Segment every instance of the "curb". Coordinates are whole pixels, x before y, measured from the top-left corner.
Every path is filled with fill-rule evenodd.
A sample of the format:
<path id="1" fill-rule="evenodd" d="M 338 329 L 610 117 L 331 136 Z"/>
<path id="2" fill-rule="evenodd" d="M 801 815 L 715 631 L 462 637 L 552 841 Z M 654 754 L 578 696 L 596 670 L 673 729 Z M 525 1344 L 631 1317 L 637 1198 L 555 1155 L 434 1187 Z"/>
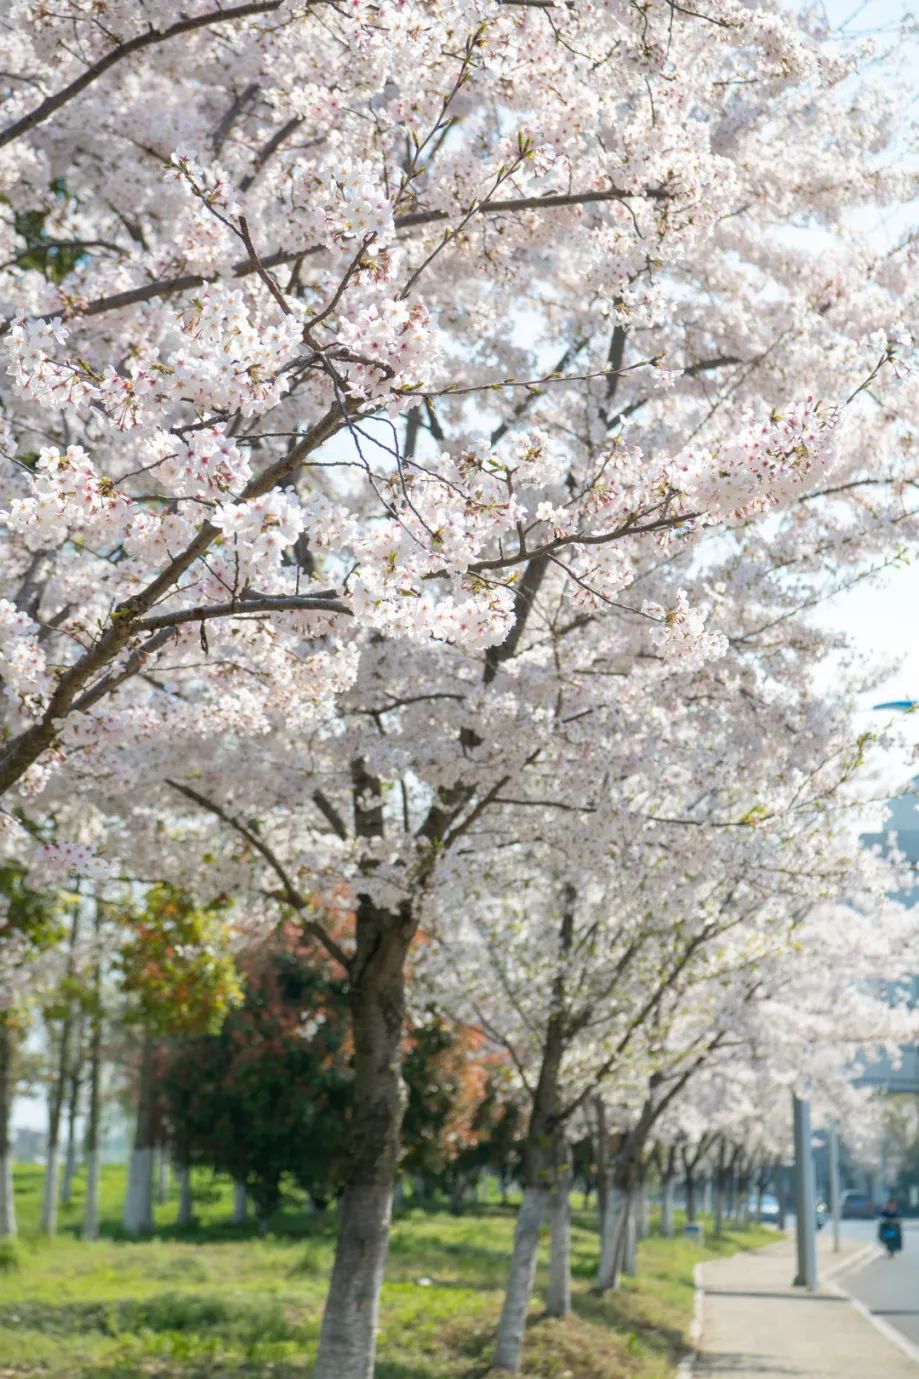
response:
<path id="1" fill-rule="evenodd" d="M 919 1365 L 919 1348 L 882 1317 L 876 1315 L 862 1302 L 837 1283 L 826 1282 L 826 1290 L 844 1300 L 885 1338 L 915 1364 Z M 873 1251 L 874 1258 L 883 1258 L 883 1251 L 875 1247 Z M 861 1262 L 867 1252 L 863 1251 L 855 1258 L 854 1263 Z M 685 1379 L 691 1379 L 692 1370 L 688 1370 Z M 836 1273 L 843 1273 L 846 1269 L 839 1269 Z"/>
<path id="2" fill-rule="evenodd" d="M 881 1256 L 883 1252 L 873 1241 L 841 1261 L 835 1267 L 825 1268 L 822 1272 L 819 1284 L 837 1296 L 843 1298 L 914 1362 L 919 1364 L 919 1347 L 915 1346 L 881 1318 L 875 1317 L 862 1303 L 836 1284 L 832 1280 Z M 676 1379 L 692 1379 L 702 1334 L 704 1301 L 704 1288 L 702 1280 L 702 1262 L 697 1262 L 694 1266 L 693 1276 L 695 1289 L 693 1317 L 688 1334 L 691 1348 L 679 1362 L 676 1373 Z"/>
<path id="3" fill-rule="evenodd" d="M 824 1268 L 819 1275 L 819 1282 L 829 1284 L 831 1280 L 860 1267 L 882 1256 L 883 1252 L 876 1243 L 871 1242 L 849 1256 L 839 1261 L 835 1266 Z"/>

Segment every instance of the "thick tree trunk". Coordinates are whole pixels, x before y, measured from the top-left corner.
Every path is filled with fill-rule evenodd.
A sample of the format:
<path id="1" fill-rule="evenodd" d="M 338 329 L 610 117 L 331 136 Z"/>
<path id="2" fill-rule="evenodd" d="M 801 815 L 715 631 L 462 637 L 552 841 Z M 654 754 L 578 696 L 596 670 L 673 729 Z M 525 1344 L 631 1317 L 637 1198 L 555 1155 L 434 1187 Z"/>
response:
<path id="1" fill-rule="evenodd" d="M 193 1200 L 191 1180 L 191 1169 L 186 1165 L 181 1165 L 178 1170 L 179 1184 L 179 1203 L 176 1223 L 178 1227 L 184 1228 L 192 1226 L 194 1217 L 193 1208 Z"/>
<path id="2" fill-rule="evenodd" d="M 504 1306 L 499 1324 L 493 1365 L 516 1375 L 519 1371 L 527 1309 L 534 1282 L 539 1242 L 539 1234 L 548 1209 L 550 1193 L 546 1187 L 526 1185 L 516 1223 L 511 1265 L 506 1289 Z"/>
<path id="3" fill-rule="evenodd" d="M 4 1015 L 0 1015 L 0 1237 L 16 1237 L 17 1225 L 13 1188 L 11 1126 L 12 1105 L 15 1080 L 13 1068 L 15 1053 L 15 1035 L 11 1024 Z"/>
<path id="4" fill-rule="evenodd" d="M 618 1282 L 618 1269 L 622 1254 L 621 1237 L 624 1224 L 624 1214 L 627 1208 L 627 1194 L 618 1186 L 613 1186 L 608 1193 L 607 1209 L 601 1224 L 601 1251 L 596 1286 L 597 1291 L 603 1292 L 615 1288 Z"/>
<path id="5" fill-rule="evenodd" d="M 354 1076 L 347 1185 L 340 1201 L 336 1254 L 322 1322 L 318 1355 L 312 1379 L 372 1379 L 380 1292 L 387 1250 L 393 1194 L 399 1158 L 404 1091 L 401 1075 L 401 1047 L 405 1010 L 405 959 L 415 926 L 408 905 L 397 913 L 380 910 L 363 894 L 358 903 L 356 930 L 357 945 L 351 972 L 351 1007 L 354 1041 Z"/>
<path id="6" fill-rule="evenodd" d="M 87 1178 L 82 1235 L 85 1239 L 96 1240 L 99 1233 L 100 1144 L 102 1033 L 101 974 L 101 954 L 97 953 L 94 976 L 94 1004 L 90 1036 L 89 1059 L 89 1096 L 85 1144 L 87 1171 Z M 99 923 L 97 910 L 97 944 Z"/>
<path id="7" fill-rule="evenodd" d="M 556 1179 L 551 1193 L 550 1210 L 551 1232 L 549 1278 L 546 1309 L 547 1315 L 562 1318 L 571 1314 L 571 1267 L 570 1212 L 571 1166 L 564 1148 L 560 1149 L 561 1161 L 556 1168 Z"/>
<path id="8" fill-rule="evenodd" d="M 248 1207 L 246 1186 L 245 1182 L 234 1180 L 233 1189 L 233 1198 L 232 1221 L 234 1225 L 245 1225 L 248 1217 Z"/>
<path id="9" fill-rule="evenodd" d="M 145 1031 L 142 1050 L 138 1097 L 138 1108 L 134 1144 L 130 1162 L 128 1184 L 124 1207 L 123 1224 L 125 1232 L 132 1236 L 152 1232 L 154 1225 L 153 1197 L 154 1177 L 154 1042 L 151 1034 Z"/>

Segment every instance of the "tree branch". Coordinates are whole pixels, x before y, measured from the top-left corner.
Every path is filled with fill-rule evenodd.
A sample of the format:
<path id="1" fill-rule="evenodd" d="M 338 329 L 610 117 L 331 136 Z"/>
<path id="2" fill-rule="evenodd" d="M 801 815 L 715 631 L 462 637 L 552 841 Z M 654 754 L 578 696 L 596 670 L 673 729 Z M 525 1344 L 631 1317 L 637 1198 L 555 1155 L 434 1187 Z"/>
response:
<path id="1" fill-rule="evenodd" d="M 197 606 L 154 615 L 141 619 L 135 624 L 136 628 L 148 631 L 218 618 L 242 616 L 257 613 L 284 611 L 321 611 L 351 615 L 351 610 L 339 600 L 330 595 L 321 594 L 314 596 L 299 596 L 243 595 L 238 599 L 222 604 Z"/>
<path id="2" fill-rule="evenodd" d="M 165 783 L 171 788 L 216 817 L 246 839 L 261 855 L 278 877 L 283 888 L 283 900 L 300 915 L 305 931 L 312 935 L 343 968 L 347 974 L 351 971 L 351 961 L 343 950 L 319 922 L 308 917 L 308 902 L 296 887 L 274 850 L 252 829 L 232 816 L 221 806 L 187 784 L 168 778 Z"/>
<path id="3" fill-rule="evenodd" d="M 30 112 L 0 132 L 0 148 L 5 146 L 47 120 L 63 106 L 78 95 L 115 65 L 137 52 L 170 39 L 211 25 L 272 12 L 280 8 L 284 0 L 254 0 L 231 9 L 218 9 L 205 14 L 180 20 L 163 30 L 150 29 L 145 33 L 120 44 L 93 64 L 65 87 L 48 97 Z"/>

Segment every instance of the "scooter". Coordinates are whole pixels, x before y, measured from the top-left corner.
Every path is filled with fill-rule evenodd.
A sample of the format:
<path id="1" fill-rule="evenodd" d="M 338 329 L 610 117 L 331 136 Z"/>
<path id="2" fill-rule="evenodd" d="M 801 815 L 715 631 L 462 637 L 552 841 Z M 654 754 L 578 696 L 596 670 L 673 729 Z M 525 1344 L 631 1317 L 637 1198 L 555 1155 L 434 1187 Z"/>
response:
<path id="1" fill-rule="evenodd" d="M 902 1249 L 902 1235 L 900 1222 L 892 1218 L 882 1219 L 879 1225 L 878 1236 L 880 1243 L 887 1249 L 888 1257 L 892 1257 Z"/>

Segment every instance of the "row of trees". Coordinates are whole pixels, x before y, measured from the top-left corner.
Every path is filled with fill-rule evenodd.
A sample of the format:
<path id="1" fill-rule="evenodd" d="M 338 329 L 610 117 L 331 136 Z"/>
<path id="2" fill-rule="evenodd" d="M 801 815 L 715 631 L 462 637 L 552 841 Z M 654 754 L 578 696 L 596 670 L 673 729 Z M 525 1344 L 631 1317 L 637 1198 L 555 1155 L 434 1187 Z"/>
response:
<path id="1" fill-rule="evenodd" d="M 321 1332 L 315 1379 L 369 1379 L 404 1118 L 407 1035 L 431 1005 L 507 1059 L 522 1102 L 524 1192 L 495 1361 L 517 1371 L 540 1225 L 552 1213 L 552 1309 L 568 1308 L 567 1211 L 571 1139 L 598 1096 L 618 1149 L 605 1169 L 602 1280 L 615 1280 L 646 1161 L 748 1117 L 747 1152 L 775 1128 L 778 1091 L 807 1082 L 817 1102 L 844 1100 L 853 1058 L 912 1035 L 910 1017 L 880 999 L 878 980 L 914 961 L 915 934 L 887 896 L 904 878 L 855 843 L 871 781 L 850 711 L 861 682 L 813 613 L 828 598 L 897 559 L 915 538 L 914 236 L 879 245 L 862 234 L 866 210 L 906 201 L 896 86 L 815 12 L 714 0 L 697 7 L 407 0 L 402 5 L 271 0 L 212 8 L 66 1 L 51 13 L 21 4 L 6 21 L 0 105 L 0 309 L 5 319 L 0 639 L 4 856 L 42 890 L 83 877 L 108 906 L 179 896 L 182 925 L 220 894 L 238 940 L 294 924 L 346 1001 L 351 1064 L 347 1142 L 338 1165 L 337 1251 Z M 222 970 L 205 935 L 186 932 L 164 952 L 156 923 L 139 935 L 133 990 L 153 1039 L 183 982 L 190 1024 L 214 1020 Z M 62 951 L 23 923 L 3 952 L 12 1003 Z M 139 1131 L 128 1222 L 142 1224 L 151 1139 Z"/>
<path id="2" fill-rule="evenodd" d="M 54 1233 L 58 1198 L 69 1206 L 77 1168 L 86 1157 L 87 1187 L 82 1235 L 98 1235 L 99 1124 L 104 1101 L 100 1088 L 115 1081 L 117 1110 L 136 1118 L 137 1137 L 122 1225 L 130 1233 L 153 1230 L 153 1207 L 170 1159 L 181 1183 L 177 1225 L 193 1224 L 190 1170 L 199 1165 L 230 1176 L 237 1183 L 240 1213 L 250 1199 L 263 1228 L 279 1206 L 284 1182 L 299 1186 L 317 1211 L 325 1211 L 342 1192 L 354 1070 L 345 986 L 317 962 L 316 948 L 291 926 L 239 953 L 233 972 L 219 953 L 225 930 L 212 939 L 211 964 L 221 977 L 190 1003 L 188 989 L 196 971 L 158 966 L 164 934 L 188 936 L 188 909 L 176 895 L 149 894 L 141 911 L 96 911 L 90 943 L 78 943 L 80 908 L 71 902 L 59 928 L 64 978 L 39 996 L 41 1032 L 46 1040 L 44 1079 L 10 1037 L 15 1026 L 26 1029 L 30 1008 L 7 1009 L 4 1051 L 8 1098 L 23 1077 L 47 1082 L 49 1130 L 42 1228 Z M 456 1211 L 488 1176 L 499 1182 L 504 1197 L 521 1176 L 525 1123 L 510 1061 L 477 1030 L 452 1024 L 432 1006 L 407 1028 L 402 1070 L 406 1091 L 399 1198 L 408 1179 L 413 1204 L 446 1196 Z M 780 1118 L 774 1136 L 764 1135 L 745 1098 L 746 1119 L 720 1087 L 717 1102 L 695 1132 L 688 1111 L 648 1136 L 648 1151 L 638 1155 L 630 1211 L 638 1213 L 635 1228 L 624 1240 L 614 1274 L 599 1285 L 614 1285 L 619 1266 L 634 1272 L 636 1236 L 645 1218 L 648 1182 L 660 1188 L 663 1234 L 673 1234 L 675 1189 L 682 1184 L 688 1220 L 697 1220 L 702 1182 L 719 1232 L 726 1214 L 741 1220 L 775 1178 L 785 1145 Z M 596 1193 L 600 1222 L 607 1222 L 625 1137 L 611 1128 L 609 1110 L 601 1094 L 572 1119 L 569 1148 L 572 1182 L 587 1198 Z M 906 1159 L 912 1143 L 904 1107 L 885 1109 L 884 1140 Z M 55 898 L 29 893 L 18 878 L 20 895 L 44 915 L 47 936 Z M 15 1209 L 9 1186 L 3 1200 L 2 1235 L 16 1235 Z M 58 1138 L 67 1114 L 66 1156 L 58 1163 Z M 160 993 L 159 1019 L 150 1021 L 150 990 Z M 197 966 L 205 957 L 200 939 L 192 951 Z M 131 959 L 144 952 L 142 973 Z M 2 1131 L 9 1138 L 9 1105 Z M 105 958 L 115 938 L 115 961 Z"/>

